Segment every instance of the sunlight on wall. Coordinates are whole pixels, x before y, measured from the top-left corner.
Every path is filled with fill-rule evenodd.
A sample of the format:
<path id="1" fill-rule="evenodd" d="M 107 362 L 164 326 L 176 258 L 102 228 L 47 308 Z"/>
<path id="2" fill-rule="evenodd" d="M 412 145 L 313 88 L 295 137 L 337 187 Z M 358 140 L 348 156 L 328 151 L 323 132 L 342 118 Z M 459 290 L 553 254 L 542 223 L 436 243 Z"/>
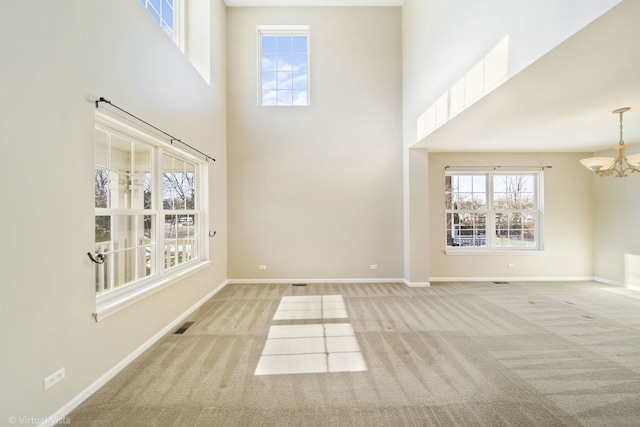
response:
<path id="1" fill-rule="evenodd" d="M 422 139 L 482 97 L 493 90 L 506 80 L 508 75 L 509 43 L 509 36 L 505 36 L 483 59 L 469 69 L 462 78 L 458 81 L 422 114 L 417 118 L 417 140 Z"/>
<path id="2" fill-rule="evenodd" d="M 625 285 L 633 285 L 640 286 L 640 255 L 630 254 L 626 253 L 624 257 L 625 271 Z"/>
<path id="3" fill-rule="evenodd" d="M 191 0 L 186 2 L 185 13 L 184 37 L 183 50 L 188 59 L 207 83 L 211 84 L 211 24 L 210 19 L 211 15 L 210 2 L 207 0 Z"/>

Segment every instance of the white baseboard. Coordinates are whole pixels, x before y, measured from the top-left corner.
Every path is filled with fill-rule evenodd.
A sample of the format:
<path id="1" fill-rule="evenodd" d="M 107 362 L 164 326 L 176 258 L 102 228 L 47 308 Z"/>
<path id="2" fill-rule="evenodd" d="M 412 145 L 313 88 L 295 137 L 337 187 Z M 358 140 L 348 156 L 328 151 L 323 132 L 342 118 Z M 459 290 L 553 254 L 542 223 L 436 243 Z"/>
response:
<path id="1" fill-rule="evenodd" d="M 557 277 L 521 277 L 517 276 L 515 277 L 431 277 L 429 282 L 482 282 L 505 281 L 517 282 L 530 281 L 534 282 L 539 281 L 592 281 L 596 280 L 593 276 Z"/>
<path id="2" fill-rule="evenodd" d="M 593 280 L 597 282 L 602 283 L 609 285 L 622 287 L 626 287 L 628 286 L 623 283 L 606 279 L 599 277 L 593 277 Z"/>
<path id="3" fill-rule="evenodd" d="M 306 278 L 288 278 L 284 279 L 228 279 L 227 284 L 275 284 L 298 283 L 375 283 L 405 283 L 405 280 L 400 278 L 341 278 L 337 279 L 331 278 L 332 279 L 324 278 L 319 279 L 317 278 L 312 279 Z"/>
<path id="4" fill-rule="evenodd" d="M 406 279 L 396 278 L 342 278 L 336 279 L 332 278 L 314 279 L 299 279 L 228 279 L 228 284 L 271 284 L 294 283 L 402 283 L 410 287 L 429 287 L 431 282 L 411 282 Z"/>
<path id="5" fill-rule="evenodd" d="M 186 318 L 214 295 L 227 285 L 229 281 L 224 281 L 169 324 L 162 329 L 118 363 L 110 369 L 61 408 L 52 415 L 47 417 L 45 421 L 40 427 L 50 427 L 54 426 L 56 421 L 62 420 L 73 410 L 115 376 L 145 351 L 181 323 Z"/>
<path id="6" fill-rule="evenodd" d="M 410 287 L 429 287 L 431 286 L 430 282 L 412 282 L 405 279 L 404 278 L 403 283 L 406 285 Z"/>

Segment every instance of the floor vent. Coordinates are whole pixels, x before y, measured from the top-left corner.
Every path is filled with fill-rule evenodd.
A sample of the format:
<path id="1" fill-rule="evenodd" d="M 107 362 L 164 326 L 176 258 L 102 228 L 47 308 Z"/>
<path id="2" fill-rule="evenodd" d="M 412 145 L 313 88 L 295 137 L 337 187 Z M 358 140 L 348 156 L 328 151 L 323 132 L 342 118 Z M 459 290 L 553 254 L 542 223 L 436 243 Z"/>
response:
<path id="1" fill-rule="evenodd" d="M 175 334 L 184 334 L 188 328 L 192 326 L 194 323 L 193 321 L 190 321 L 186 322 L 178 329 L 173 333 Z"/>
<path id="2" fill-rule="evenodd" d="M 506 281 L 495 281 L 492 283 L 497 284 L 510 284 L 510 282 Z"/>
<path id="3" fill-rule="evenodd" d="M 293 283 L 292 286 L 307 286 L 307 284 L 305 283 Z"/>

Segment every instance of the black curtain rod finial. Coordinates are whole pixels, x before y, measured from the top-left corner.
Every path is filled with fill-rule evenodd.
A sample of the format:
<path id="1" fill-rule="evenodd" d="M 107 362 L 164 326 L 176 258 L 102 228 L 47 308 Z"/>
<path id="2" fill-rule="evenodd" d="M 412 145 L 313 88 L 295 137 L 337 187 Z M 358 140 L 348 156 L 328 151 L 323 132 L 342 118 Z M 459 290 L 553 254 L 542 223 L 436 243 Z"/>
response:
<path id="1" fill-rule="evenodd" d="M 99 99 L 95 101 L 96 108 L 99 108 L 99 104 L 100 102 L 104 102 L 110 104 L 111 104 L 111 102 L 107 100 L 103 97 L 100 97 Z"/>

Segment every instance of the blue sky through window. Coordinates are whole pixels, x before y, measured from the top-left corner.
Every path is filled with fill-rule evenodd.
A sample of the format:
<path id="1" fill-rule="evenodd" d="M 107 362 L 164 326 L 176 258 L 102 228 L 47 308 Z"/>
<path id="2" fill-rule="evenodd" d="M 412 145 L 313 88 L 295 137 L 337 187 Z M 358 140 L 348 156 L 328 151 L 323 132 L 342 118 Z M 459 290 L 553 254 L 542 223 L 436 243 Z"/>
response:
<path id="1" fill-rule="evenodd" d="M 158 23 L 173 40 L 174 38 L 174 0 L 140 0 L 140 1 Z"/>
<path id="2" fill-rule="evenodd" d="M 261 106 L 303 106 L 308 105 L 308 35 L 284 35 L 262 34 L 261 39 Z"/>

